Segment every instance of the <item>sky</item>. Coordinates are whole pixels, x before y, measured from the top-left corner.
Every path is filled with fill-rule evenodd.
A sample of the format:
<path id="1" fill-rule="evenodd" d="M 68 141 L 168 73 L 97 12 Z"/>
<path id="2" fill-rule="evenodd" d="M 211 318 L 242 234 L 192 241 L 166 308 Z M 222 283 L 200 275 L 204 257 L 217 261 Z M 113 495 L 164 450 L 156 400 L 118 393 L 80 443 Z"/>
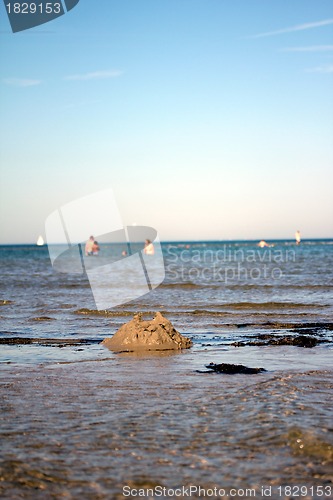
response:
<path id="1" fill-rule="evenodd" d="M 304 238 L 331 238 L 333 234 L 333 3 L 329 0 L 81 0 L 70 12 L 46 24 L 18 33 L 12 33 L 4 5 L 0 4 L 0 100 L 1 104 L 0 209 L 1 216 L 0 243 L 35 243 L 39 234 L 45 235 L 45 219 L 64 204 L 107 188 L 113 191 L 124 225 L 136 224 L 154 227 L 162 240 L 290 239 L 298 228 Z"/>

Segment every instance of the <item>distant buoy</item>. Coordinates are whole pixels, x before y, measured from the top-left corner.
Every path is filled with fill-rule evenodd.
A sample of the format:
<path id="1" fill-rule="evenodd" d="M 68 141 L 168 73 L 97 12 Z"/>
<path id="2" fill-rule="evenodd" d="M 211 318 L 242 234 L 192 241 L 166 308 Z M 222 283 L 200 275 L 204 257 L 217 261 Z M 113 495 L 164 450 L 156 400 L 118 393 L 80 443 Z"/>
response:
<path id="1" fill-rule="evenodd" d="M 42 236 L 40 235 L 38 238 L 37 242 L 36 243 L 37 246 L 43 246 L 44 244 L 44 240 Z"/>

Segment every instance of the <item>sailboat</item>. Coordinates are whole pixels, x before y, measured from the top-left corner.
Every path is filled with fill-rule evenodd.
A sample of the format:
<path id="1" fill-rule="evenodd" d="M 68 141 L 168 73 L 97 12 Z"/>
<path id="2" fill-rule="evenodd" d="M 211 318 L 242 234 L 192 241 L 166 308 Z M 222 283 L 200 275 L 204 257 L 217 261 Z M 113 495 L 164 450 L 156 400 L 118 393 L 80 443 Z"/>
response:
<path id="1" fill-rule="evenodd" d="M 43 246 L 44 244 L 44 240 L 42 236 L 40 235 L 37 240 L 36 245 L 39 246 Z"/>

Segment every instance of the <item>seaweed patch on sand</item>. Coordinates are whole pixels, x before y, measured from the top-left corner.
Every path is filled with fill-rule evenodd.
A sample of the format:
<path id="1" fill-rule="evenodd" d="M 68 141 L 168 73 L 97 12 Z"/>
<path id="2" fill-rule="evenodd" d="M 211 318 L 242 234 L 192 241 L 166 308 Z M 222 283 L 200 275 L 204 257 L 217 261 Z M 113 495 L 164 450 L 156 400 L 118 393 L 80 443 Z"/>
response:
<path id="1" fill-rule="evenodd" d="M 263 368 L 253 368 L 249 367 L 239 364 L 235 364 L 223 363 L 219 364 L 213 363 L 208 364 L 210 365 L 206 365 L 207 370 L 203 371 L 197 370 L 198 373 L 220 373 L 233 375 L 234 374 L 256 374 L 261 373 L 267 371 Z"/>

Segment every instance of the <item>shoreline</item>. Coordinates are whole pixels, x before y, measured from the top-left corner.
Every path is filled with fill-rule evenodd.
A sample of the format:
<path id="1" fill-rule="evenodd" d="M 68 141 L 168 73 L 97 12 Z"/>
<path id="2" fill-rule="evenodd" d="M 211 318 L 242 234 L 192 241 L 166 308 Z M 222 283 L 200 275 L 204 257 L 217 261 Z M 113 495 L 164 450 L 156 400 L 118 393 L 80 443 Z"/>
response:
<path id="1" fill-rule="evenodd" d="M 261 366 L 269 373 L 295 371 L 303 372 L 309 370 L 330 370 L 332 366 L 333 342 L 319 344 L 310 348 L 287 344 L 283 345 L 258 343 L 237 345 L 235 342 L 227 344 L 215 335 L 201 336 L 199 340 L 194 335 L 189 335 L 194 345 L 189 349 L 181 349 L 178 353 L 172 350 L 135 352 L 130 350 L 117 352 L 111 351 L 98 339 L 59 340 L 46 339 L 40 342 L 36 339 L 29 339 L 30 342 L 2 344 L 0 363 L 2 367 L 39 366 L 46 369 L 49 365 L 83 363 L 87 362 L 91 363 L 112 360 L 116 361 L 120 357 L 141 359 L 147 362 L 159 357 L 169 357 L 177 359 L 179 365 L 185 364 L 189 373 L 204 369 L 208 363 L 220 363 L 241 364 L 251 367 Z"/>

